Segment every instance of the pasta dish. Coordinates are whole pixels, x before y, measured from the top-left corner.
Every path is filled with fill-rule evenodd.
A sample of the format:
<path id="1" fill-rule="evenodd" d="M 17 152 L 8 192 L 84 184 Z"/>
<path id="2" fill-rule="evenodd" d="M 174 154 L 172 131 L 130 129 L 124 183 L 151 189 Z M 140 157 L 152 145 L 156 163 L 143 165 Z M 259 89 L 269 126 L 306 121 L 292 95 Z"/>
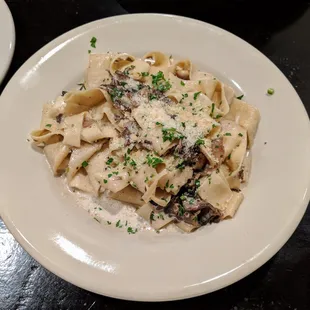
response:
<path id="1" fill-rule="evenodd" d="M 52 102 L 44 104 L 40 128 L 31 132 L 31 138 L 37 146 L 42 147 L 48 162 L 55 176 L 64 175 L 69 187 L 95 196 L 106 195 L 112 199 L 130 203 L 141 217 L 148 221 L 153 228 L 157 231 L 172 223 L 185 232 L 190 232 L 204 225 L 218 222 L 234 216 L 243 199 L 242 189 L 249 179 L 251 164 L 250 150 L 253 144 L 260 118 L 258 109 L 242 100 L 242 96 L 236 97 L 234 90 L 223 83 L 211 74 L 197 70 L 189 59 L 177 60 L 160 52 L 150 52 L 140 59 L 125 53 L 110 53 L 90 55 L 84 83 L 79 84 L 80 89 L 64 92 Z"/>

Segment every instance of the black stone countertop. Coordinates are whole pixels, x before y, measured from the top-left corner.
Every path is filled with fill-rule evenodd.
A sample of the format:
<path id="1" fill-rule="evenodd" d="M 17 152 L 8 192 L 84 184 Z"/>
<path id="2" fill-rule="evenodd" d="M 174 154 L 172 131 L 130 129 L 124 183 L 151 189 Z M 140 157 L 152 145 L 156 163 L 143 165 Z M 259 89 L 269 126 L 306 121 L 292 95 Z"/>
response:
<path id="1" fill-rule="evenodd" d="M 188 300 L 157 304 L 122 301 L 97 295 L 86 291 L 64 281 L 43 268 L 23 250 L 0 220 L 0 309 L 84 309 L 88 310 L 103 309 L 111 310 L 126 309 L 186 309 L 208 310 L 281 309 L 310 310 L 310 210 L 308 209 L 300 225 L 287 243 L 272 259 L 254 273 L 235 284 L 214 293 Z M 129 13 L 144 12 L 154 12 L 178 14 L 203 20 L 221 27 L 232 32 L 252 44 L 274 62 L 292 83 L 304 103 L 309 115 L 310 109 L 310 5 L 308 1 L 296 0 L 285 3 L 281 1 L 219 0 L 215 1 L 207 0 L 202 1 L 164 0 L 149 1 L 145 0 L 118 0 Z M 114 0 L 6 0 L 14 18 L 16 30 L 16 49 L 10 69 L 0 88 L 0 92 L 17 69 L 34 53 L 44 45 L 59 35 L 79 25 L 101 18 L 125 12 Z"/>

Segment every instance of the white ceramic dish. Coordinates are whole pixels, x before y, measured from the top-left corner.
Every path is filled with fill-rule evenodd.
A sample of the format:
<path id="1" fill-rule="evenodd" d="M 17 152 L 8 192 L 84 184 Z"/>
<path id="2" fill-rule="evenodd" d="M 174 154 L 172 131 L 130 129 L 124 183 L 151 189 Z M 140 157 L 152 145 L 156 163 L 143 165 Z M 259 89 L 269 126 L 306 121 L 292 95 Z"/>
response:
<path id="1" fill-rule="evenodd" d="M 4 0 L 0 0 L 0 83 L 1 83 L 9 67 L 14 52 L 15 42 L 15 31 L 13 19 L 9 9 L 7 5 Z"/>
<path id="2" fill-rule="evenodd" d="M 224 287 L 244 277 L 262 265 L 280 249 L 296 228 L 304 213 L 309 200 L 310 166 L 310 139 L 309 121 L 305 110 L 296 92 L 280 71 L 256 49 L 237 37 L 212 25 L 186 18 L 174 16 L 145 14 L 139 15 L 132 14 L 105 19 L 88 24 L 66 33 L 44 47 L 28 60 L 14 76 L 4 91 L 1 100 L 0 129 L 2 133 L 2 141 L 0 187 L 0 200 L 1 214 L 7 226 L 21 245 L 45 267 L 66 280 L 93 292 L 124 299 L 154 301 L 179 299 L 207 293 Z M 156 234 L 144 233 L 129 235 L 122 230 L 100 225 L 60 192 L 58 180 L 52 176 L 42 155 L 34 152 L 26 138 L 31 129 L 36 127 L 40 118 L 42 104 L 73 84 L 81 81 L 84 69 L 87 65 L 89 42 L 92 36 L 98 37 L 96 51 L 103 52 L 108 50 L 123 51 L 138 55 L 151 50 L 158 50 L 178 56 L 188 57 L 201 68 L 210 71 L 220 78 L 240 89 L 246 96 L 247 101 L 257 106 L 261 110 L 262 119 L 255 142 L 252 175 L 242 206 L 233 220 L 205 227 L 189 235 L 173 233 Z M 270 86 L 276 90 L 274 96 L 267 96 L 266 91 Z"/>

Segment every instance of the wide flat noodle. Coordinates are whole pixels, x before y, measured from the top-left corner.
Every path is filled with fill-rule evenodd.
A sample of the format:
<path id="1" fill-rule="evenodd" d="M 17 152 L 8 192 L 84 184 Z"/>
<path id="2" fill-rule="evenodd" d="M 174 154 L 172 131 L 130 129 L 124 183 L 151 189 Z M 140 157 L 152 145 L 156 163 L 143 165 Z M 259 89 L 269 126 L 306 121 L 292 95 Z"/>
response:
<path id="1" fill-rule="evenodd" d="M 58 143 L 48 145 L 44 147 L 44 153 L 47 159 L 54 174 L 56 176 L 59 172 L 59 168 L 60 166 L 71 150 L 68 146 L 63 144 L 62 142 L 58 142 Z"/>
<path id="2" fill-rule="evenodd" d="M 65 118 L 64 125 L 64 138 L 63 143 L 74 147 L 80 147 L 81 145 L 81 134 L 84 118 L 85 113 L 81 113 L 76 115 L 70 116 Z"/>
<path id="3" fill-rule="evenodd" d="M 88 89 L 90 90 L 81 91 L 77 91 L 69 92 L 64 96 L 64 100 L 66 104 L 64 111 L 65 116 L 71 115 L 78 114 L 82 112 L 87 111 L 98 104 L 106 101 L 106 99 L 104 93 L 99 89 Z"/>
<path id="4" fill-rule="evenodd" d="M 89 144 L 85 143 L 81 145 L 81 148 L 74 148 L 71 154 L 70 160 L 68 166 L 67 179 L 69 183 L 82 166 L 83 163 L 88 161 L 89 158 L 96 152 L 100 150 L 102 146 L 102 143 Z"/>
<path id="5" fill-rule="evenodd" d="M 111 193 L 110 196 L 112 198 L 120 201 L 129 203 L 134 205 L 141 206 L 145 204 L 145 203 L 142 198 L 142 193 L 136 189 L 129 185 L 123 189 L 115 193 Z"/>
<path id="6" fill-rule="evenodd" d="M 255 107 L 241 100 L 235 98 L 231 104 L 229 113 L 225 117 L 226 120 L 231 120 L 235 122 L 247 130 L 248 142 L 248 146 L 249 150 L 253 145 L 254 141 L 260 119 L 260 115 L 259 110 Z"/>

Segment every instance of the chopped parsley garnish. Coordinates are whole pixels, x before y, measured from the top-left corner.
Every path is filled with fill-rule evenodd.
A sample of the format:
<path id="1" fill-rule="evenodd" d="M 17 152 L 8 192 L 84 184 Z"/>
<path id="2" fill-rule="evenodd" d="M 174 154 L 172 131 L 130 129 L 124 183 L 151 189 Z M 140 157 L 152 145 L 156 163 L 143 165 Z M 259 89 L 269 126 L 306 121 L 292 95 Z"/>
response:
<path id="1" fill-rule="evenodd" d="M 194 93 L 194 100 L 196 100 L 198 96 L 201 92 L 201 91 Z"/>
<path id="2" fill-rule="evenodd" d="M 112 174 L 108 174 L 108 178 L 111 178 L 112 176 Z"/>
<path id="3" fill-rule="evenodd" d="M 229 154 L 227 158 L 228 158 L 229 161 L 231 157 L 231 154 Z"/>
<path id="4" fill-rule="evenodd" d="M 152 212 L 150 216 L 150 220 L 153 221 L 155 221 L 154 214 L 154 212 Z"/>
<path id="5" fill-rule="evenodd" d="M 153 94 L 150 94 L 149 96 L 149 100 L 157 99 L 157 96 Z"/>
<path id="6" fill-rule="evenodd" d="M 123 94 L 124 95 L 123 91 L 115 87 L 116 88 L 114 88 L 111 90 L 109 92 L 110 95 L 112 100 L 114 100 L 116 98 L 122 98 Z"/>
<path id="7" fill-rule="evenodd" d="M 106 222 L 108 223 L 106 224 L 111 225 L 111 222 L 109 221 Z"/>
<path id="8" fill-rule="evenodd" d="M 127 83 L 123 81 L 122 82 L 121 80 L 120 85 L 124 87 L 126 84 L 127 86 Z"/>
<path id="9" fill-rule="evenodd" d="M 96 39 L 96 37 L 92 37 L 90 41 L 90 44 L 92 48 L 96 48 L 97 37 Z"/>
<path id="10" fill-rule="evenodd" d="M 134 230 L 132 227 L 128 227 L 127 230 L 128 233 L 131 234 L 135 234 L 137 231 L 137 229 Z"/>
<path id="11" fill-rule="evenodd" d="M 185 167 L 184 161 L 182 161 L 178 164 L 177 164 L 176 168 L 182 171 Z"/>
<path id="12" fill-rule="evenodd" d="M 200 180 L 195 180 L 195 185 L 197 188 L 200 187 Z"/>
<path id="13" fill-rule="evenodd" d="M 181 98 L 180 102 L 181 104 L 183 100 L 188 97 L 188 94 L 186 93 L 184 94 L 182 94 L 182 100 Z"/>
<path id="14" fill-rule="evenodd" d="M 185 210 L 182 204 L 180 204 L 179 207 L 178 215 L 181 216 L 183 216 L 185 212 Z"/>
<path id="15" fill-rule="evenodd" d="M 180 195 L 180 199 L 183 201 L 186 200 L 186 196 L 182 195 L 181 197 Z"/>
<path id="16" fill-rule="evenodd" d="M 210 116 L 212 116 L 214 111 L 215 105 L 213 102 L 212 104 Z"/>
<path id="17" fill-rule="evenodd" d="M 151 167 L 155 168 L 158 164 L 163 163 L 163 160 L 162 159 L 157 157 L 153 157 L 149 154 L 148 153 L 146 158 L 147 160 L 147 164 Z"/>
<path id="18" fill-rule="evenodd" d="M 243 134 L 241 133 L 237 134 L 241 137 L 243 137 Z"/>
<path id="19" fill-rule="evenodd" d="M 118 175 L 119 173 L 120 172 L 116 171 L 111 173 L 115 174 L 113 175 Z"/>
<path id="20" fill-rule="evenodd" d="M 169 186 L 169 181 L 168 179 L 165 185 L 165 188 L 168 188 Z"/>
<path id="21" fill-rule="evenodd" d="M 151 75 L 152 77 L 152 84 L 154 88 L 162 92 L 166 92 L 167 91 L 171 88 L 171 84 L 166 80 L 162 71 L 160 71 L 155 75 Z"/>
<path id="22" fill-rule="evenodd" d="M 84 167 L 84 168 L 88 166 L 88 162 L 87 161 L 83 161 L 82 163 L 82 167 Z"/>
<path id="23" fill-rule="evenodd" d="M 157 121 L 156 124 L 156 125 L 160 125 L 163 126 L 163 124 L 162 123 Z"/>
<path id="24" fill-rule="evenodd" d="M 88 50 L 89 55 L 91 52 L 91 50 Z"/>
<path id="25" fill-rule="evenodd" d="M 222 116 L 218 114 L 219 115 L 216 115 L 215 119 L 221 118 Z"/>
<path id="26" fill-rule="evenodd" d="M 162 213 L 159 213 L 158 217 L 163 220 L 164 220 L 164 217 Z"/>
<path id="27" fill-rule="evenodd" d="M 228 132 L 223 135 L 225 136 L 231 136 L 231 133 Z"/>
<path id="28" fill-rule="evenodd" d="M 267 91 L 268 95 L 273 95 L 275 91 L 274 90 L 273 88 L 269 88 Z"/>
<path id="29" fill-rule="evenodd" d="M 185 83 L 181 80 L 180 84 L 183 86 L 185 86 Z"/>
<path id="30" fill-rule="evenodd" d="M 67 92 L 68 91 L 62 91 L 62 96 L 64 96 Z"/>
<path id="31" fill-rule="evenodd" d="M 130 160 L 130 156 L 128 156 L 125 152 L 124 156 L 124 160 L 125 160 L 124 164 L 126 167 L 129 160 Z"/>
<path id="32" fill-rule="evenodd" d="M 144 77 L 149 76 L 149 73 L 147 72 L 141 72 L 141 75 Z"/>
<path id="33" fill-rule="evenodd" d="M 174 189 L 174 185 L 172 183 L 169 187 L 169 188 Z"/>
<path id="34" fill-rule="evenodd" d="M 240 100 L 245 96 L 243 94 L 237 97 L 236 98 Z"/>
<path id="35" fill-rule="evenodd" d="M 130 161 L 130 165 L 134 167 L 134 168 L 138 165 L 136 163 L 133 159 Z"/>
<path id="36" fill-rule="evenodd" d="M 185 128 L 185 122 L 181 122 L 183 128 Z"/>
<path id="37" fill-rule="evenodd" d="M 117 227 L 121 228 L 123 226 L 120 224 L 120 220 L 118 220 L 116 224 L 116 228 Z"/>
<path id="38" fill-rule="evenodd" d="M 199 84 L 201 84 L 201 80 L 199 80 Z"/>
<path id="39" fill-rule="evenodd" d="M 163 136 L 163 140 L 164 142 L 168 141 L 172 142 L 175 139 L 184 139 L 184 135 L 183 135 L 180 133 L 174 128 L 163 128 L 162 131 Z"/>
<path id="40" fill-rule="evenodd" d="M 106 162 L 107 165 L 109 165 L 113 162 L 113 158 L 111 156 Z"/>
<path id="41" fill-rule="evenodd" d="M 149 178 L 147 176 L 144 181 L 146 184 L 149 180 Z"/>
<path id="42" fill-rule="evenodd" d="M 205 143 L 204 139 L 199 138 L 198 140 L 197 138 L 197 141 L 195 143 L 196 146 L 203 145 L 205 145 Z"/>
<path id="43" fill-rule="evenodd" d="M 47 124 L 44 126 L 49 127 L 53 126 L 51 125 L 53 124 Z"/>
<path id="44" fill-rule="evenodd" d="M 211 183 L 211 176 L 209 176 L 208 178 L 209 186 Z"/>
<path id="45" fill-rule="evenodd" d="M 104 184 L 108 183 L 108 180 L 105 179 L 103 180 Z"/>
<path id="46" fill-rule="evenodd" d="M 191 101 L 189 105 L 192 106 L 193 104 Z"/>
<path id="47" fill-rule="evenodd" d="M 76 85 L 80 86 L 80 89 L 78 90 L 86 90 L 86 88 L 85 83 L 79 83 Z"/>

